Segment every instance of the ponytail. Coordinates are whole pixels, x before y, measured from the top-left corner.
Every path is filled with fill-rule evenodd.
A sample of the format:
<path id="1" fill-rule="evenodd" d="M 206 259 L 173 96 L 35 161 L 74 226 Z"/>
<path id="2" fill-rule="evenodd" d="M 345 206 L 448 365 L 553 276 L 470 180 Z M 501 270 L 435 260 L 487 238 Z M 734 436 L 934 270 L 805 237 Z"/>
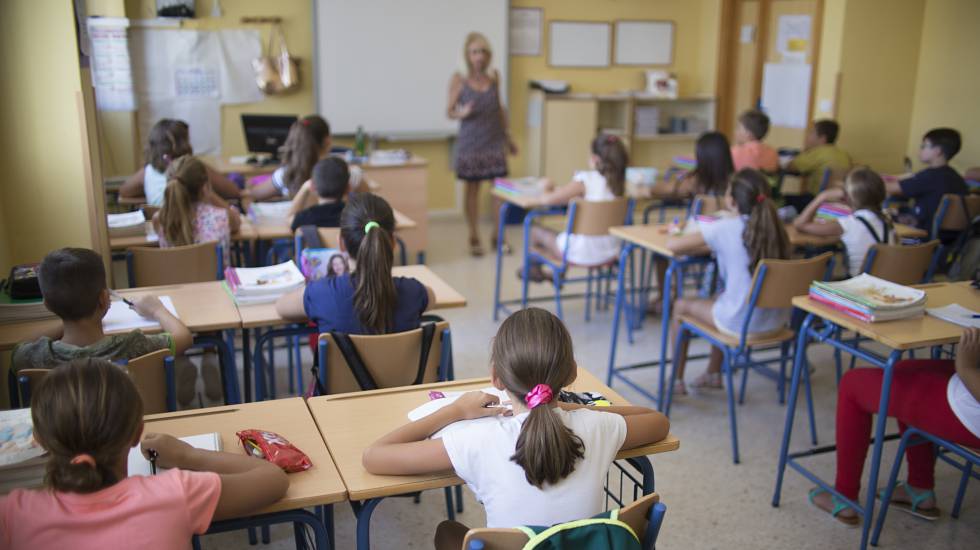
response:
<path id="1" fill-rule="evenodd" d="M 108 361 L 90 358 L 75 360 L 52 369 L 34 392 L 31 405 L 35 439 L 51 454 L 46 466 L 45 484 L 56 491 L 82 493 L 92 493 L 120 481 L 115 472 L 126 457 L 126 452 L 136 440 L 142 424 L 143 405 L 136 387 L 125 372 Z"/>
<path id="2" fill-rule="evenodd" d="M 750 258 L 749 270 L 753 272 L 761 259 L 788 259 L 791 251 L 788 235 L 780 219 L 775 205 L 769 196 L 770 189 L 768 181 L 764 175 L 753 169 L 742 169 L 733 176 L 730 188 L 732 197 L 740 214 L 748 216 L 743 233 L 743 242 Z"/>
<path id="3" fill-rule="evenodd" d="M 609 188 L 615 197 L 622 197 L 625 191 L 625 174 L 628 163 L 628 154 L 622 141 L 613 134 L 600 134 L 592 141 L 591 152 L 598 157 L 596 168 L 604 177 Z"/>
<path id="4" fill-rule="evenodd" d="M 551 403 L 552 397 L 574 380 L 576 367 L 571 337 L 562 322 L 550 312 L 537 308 L 529 308 L 515 313 L 502 323 L 492 344 L 491 357 L 494 373 L 514 399 L 518 399 L 527 404 L 530 411 L 521 428 L 512 460 L 522 468 L 529 484 L 542 489 L 547 484 L 556 484 L 573 472 L 578 460 L 584 457 L 584 443 L 563 421 Z"/>
<path id="5" fill-rule="evenodd" d="M 164 193 L 164 202 L 159 212 L 162 235 L 171 246 L 181 246 L 195 243 L 194 227 L 195 213 L 194 204 L 200 200 L 208 178 L 207 167 L 198 159 L 191 156 L 183 156 L 171 163 L 166 172 L 168 180 Z"/>
<path id="6" fill-rule="evenodd" d="M 889 234 L 894 234 L 894 229 L 891 217 L 884 212 L 884 204 L 887 194 L 884 182 L 878 173 L 866 166 L 858 166 L 851 170 L 845 178 L 845 193 L 852 209 L 855 211 L 865 209 L 872 211 L 887 229 Z"/>
<path id="7" fill-rule="evenodd" d="M 362 324 L 375 334 L 384 334 L 391 330 L 398 297 L 391 272 L 394 258 L 394 240 L 393 235 L 395 223 L 392 209 L 384 199 L 369 193 L 353 194 L 341 214 L 341 237 L 348 252 L 356 261 L 356 272 L 351 276 L 354 287 L 354 308 Z"/>
<path id="8" fill-rule="evenodd" d="M 297 193 L 302 184 L 311 178 L 313 168 L 320 158 L 321 148 L 324 142 L 330 135 L 329 125 L 325 119 L 316 115 L 310 115 L 296 121 L 290 128 L 283 150 L 284 181 L 291 197 Z"/>

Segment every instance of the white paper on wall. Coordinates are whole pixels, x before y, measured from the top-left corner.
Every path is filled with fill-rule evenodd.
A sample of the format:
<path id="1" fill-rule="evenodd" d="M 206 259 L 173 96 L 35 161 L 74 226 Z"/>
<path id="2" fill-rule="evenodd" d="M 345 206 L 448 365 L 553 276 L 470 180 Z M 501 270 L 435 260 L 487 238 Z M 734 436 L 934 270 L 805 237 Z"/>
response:
<path id="1" fill-rule="evenodd" d="M 796 128 L 805 128 L 809 96 L 811 72 L 811 64 L 785 63 L 765 63 L 764 70 L 762 92 L 762 109 L 768 115 L 773 126 Z"/>
<path id="2" fill-rule="evenodd" d="M 138 119 L 140 136 L 148 136 L 151 126 L 161 118 L 172 118 L 188 121 L 190 128 L 190 140 L 195 155 L 221 155 L 221 108 L 219 100 L 214 98 L 173 98 L 142 98 Z"/>
<path id="3" fill-rule="evenodd" d="M 175 70 L 174 78 L 175 82 L 175 93 L 176 97 L 197 98 L 220 98 L 218 70 L 208 67 L 180 67 Z"/>
<path id="4" fill-rule="evenodd" d="M 229 104 L 250 103 L 262 101 L 265 97 L 256 84 L 255 75 L 251 61 L 263 55 L 263 48 L 259 32 L 254 30 L 223 30 L 217 31 L 221 62 L 219 68 L 221 99 L 222 104 Z"/>
<path id="5" fill-rule="evenodd" d="M 807 15 L 783 15 L 778 18 L 777 45 L 777 52 L 784 55 L 805 50 L 806 43 L 810 40 L 811 28 L 811 16 Z M 800 48 L 801 45 L 805 47 Z"/>
<path id="6" fill-rule="evenodd" d="M 510 8 L 509 20 L 510 55 L 536 56 L 541 54 L 541 43 L 543 10 L 536 8 Z"/>
<path id="7" fill-rule="evenodd" d="M 98 109 L 108 111 L 131 111 L 136 109 L 127 33 L 129 22 L 124 18 L 88 18 L 87 25 L 91 48 L 91 62 L 93 86 L 95 87 L 96 103 Z"/>

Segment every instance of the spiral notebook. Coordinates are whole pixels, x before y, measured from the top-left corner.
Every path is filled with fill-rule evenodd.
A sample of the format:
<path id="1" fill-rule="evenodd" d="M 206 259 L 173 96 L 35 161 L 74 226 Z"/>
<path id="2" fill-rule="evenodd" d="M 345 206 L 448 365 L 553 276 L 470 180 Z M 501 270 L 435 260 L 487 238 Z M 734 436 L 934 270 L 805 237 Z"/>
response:
<path id="1" fill-rule="evenodd" d="M 139 444 L 131 448 L 128 457 L 128 476 L 135 476 L 139 475 L 144 476 L 152 475 L 152 470 L 150 461 L 145 458 L 141 451 Z M 222 451 L 221 437 L 220 433 L 215 432 L 178 438 L 195 448 L 213 451 Z M 157 471 L 163 471 L 159 467 Z"/>

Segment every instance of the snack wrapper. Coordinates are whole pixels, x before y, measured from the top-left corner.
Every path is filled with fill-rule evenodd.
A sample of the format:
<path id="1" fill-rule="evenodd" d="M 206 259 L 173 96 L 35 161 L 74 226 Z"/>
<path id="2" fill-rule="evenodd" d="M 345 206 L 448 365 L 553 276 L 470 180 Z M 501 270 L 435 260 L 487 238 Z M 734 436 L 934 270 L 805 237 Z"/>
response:
<path id="1" fill-rule="evenodd" d="M 302 472 L 311 468 L 312 464 L 308 456 L 279 434 L 263 430 L 250 429 L 236 432 L 246 453 L 269 461 L 278 466 L 288 473 Z"/>

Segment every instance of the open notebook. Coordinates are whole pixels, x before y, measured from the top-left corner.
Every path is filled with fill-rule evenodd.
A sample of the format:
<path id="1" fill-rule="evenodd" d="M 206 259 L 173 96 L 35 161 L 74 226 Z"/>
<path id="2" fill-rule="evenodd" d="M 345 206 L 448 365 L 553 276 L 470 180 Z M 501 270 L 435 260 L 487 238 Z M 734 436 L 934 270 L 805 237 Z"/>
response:
<path id="1" fill-rule="evenodd" d="M 408 413 L 409 420 L 415 421 L 430 415 L 452 403 L 466 392 L 462 391 L 454 391 L 450 392 L 442 392 L 444 397 L 432 399 L 417 407 Z M 459 421 L 445 427 L 432 435 L 433 439 L 441 438 L 443 434 L 458 429 L 464 429 L 474 423 L 497 422 L 496 416 L 476 419 Z M 490 387 L 477 390 L 499 397 L 500 405 L 508 408 L 512 408 L 509 396 L 505 391 Z"/>
<path id="2" fill-rule="evenodd" d="M 138 475 L 147 476 L 152 474 L 151 464 L 143 455 L 139 445 L 132 447 L 128 456 L 128 476 L 134 476 Z M 178 438 L 196 448 L 205 450 L 218 451 L 222 450 L 221 436 L 218 432 L 189 436 Z M 158 472 L 163 469 L 158 468 Z"/>
<path id="3" fill-rule="evenodd" d="M 136 329 L 155 329 L 160 328 L 160 324 L 156 320 L 144 318 L 123 301 L 114 301 L 111 302 L 110 308 L 103 320 L 103 329 L 105 333 L 112 333 L 127 332 Z M 179 319 L 179 316 L 170 297 L 168 296 L 160 296 L 159 299 L 167 310 L 172 314 Z"/>

